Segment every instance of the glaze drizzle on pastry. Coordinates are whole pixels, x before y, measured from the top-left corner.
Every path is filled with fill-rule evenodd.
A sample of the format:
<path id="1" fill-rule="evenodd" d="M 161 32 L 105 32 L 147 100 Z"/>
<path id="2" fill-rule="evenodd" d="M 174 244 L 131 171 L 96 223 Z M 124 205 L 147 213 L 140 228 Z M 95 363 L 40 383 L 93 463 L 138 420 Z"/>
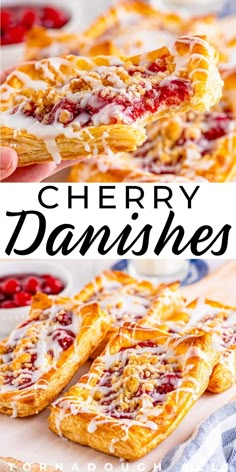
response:
<path id="1" fill-rule="evenodd" d="M 38 62 L 24 64 L 12 72 L 1 87 L 2 98 L 1 117 L 2 132 L 14 129 L 14 140 L 20 139 L 20 132 L 28 133 L 43 141 L 49 154 L 53 155 L 56 160 L 60 161 L 60 149 L 58 149 L 58 137 L 64 137 L 68 140 L 73 139 L 85 141 L 85 154 L 92 155 L 94 151 L 98 153 L 98 142 L 93 148 L 93 132 L 101 127 L 100 146 L 103 141 L 103 151 L 106 152 L 107 133 L 112 132 L 114 126 L 142 127 L 155 119 L 191 108 L 206 110 L 220 99 L 222 84 L 216 65 L 216 53 L 202 37 L 181 37 L 170 47 L 164 47 L 153 52 L 138 56 L 119 58 L 108 56 L 95 57 L 91 59 L 73 56 L 46 59 Z M 214 89 L 210 86 L 214 79 Z"/>
<path id="2" fill-rule="evenodd" d="M 54 404 L 49 421 L 51 429 L 58 434 L 69 438 L 76 442 L 89 445 L 101 451 L 129 459 L 135 459 L 141 457 L 158 444 L 163 438 L 168 436 L 206 387 L 211 370 L 208 365 L 214 365 L 217 357 L 211 346 L 211 338 L 207 335 L 178 337 L 166 335 L 163 331 L 146 329 L 135 325 L 131 328 L 124 326 L 110 341 L 105 351 L 93 364 L 88 374 L 82 377 L 79 382 Z M 135 431 L 136 442 L 133 440 Z M 112 430 L 112 434 L 107 433 Z"/>
<path id="3" fill-rule="evenodd" d="M 36 414 L 53 401 L 63 389 L 71 379 L 77 370 L 88 358 L 96 346 L 105 336 L 110 324 L 109 318 L 96 304 L 92 304 L 88 307 L 84 307 L 72 298 L 47 296 L 46 294 L 39 293 L 34 296 L 29 318 L 15 329 L 8 338 L 0 343 L 0 412 L 17 416 L 28 416 Z"/>
<path id="4" fill-rule="evenodd" d="M 37 313 L 34 317 L 24 322 L 12 332 L 7 341 L 3 343 L 1 347 L 0 368 L 0 394 L 12 390 L 22 390 L 32 386 L 39 380 L 41 376 L 53 368 L 55 369 L 62 352 L 67 350 L 73 345 L 78 334 L 82 320 L 78 314 L 74 312 L 72 307 L 62 307 L 56 305 Z"/>
<path id="5" fill-rule="evenodd" d="M 209 112 L 200 113 L 192 110 L 186 113 L 163 119 L 147 126 L 147 138 L 143 145 L 131 154 L 116 155 L 111 161 L 104 156 L 98 160 L 94 158 L 87 162 L 83 162 L 72 169 L 69 180 L 74 181 L 98 181 L 102 182 L 104 178 L 108 181 L 175 181 L 186 179 L 198 181 L 222 182 L 232 180 L 236 171 L 236 130 L 235 95 L 236 71 L 232 71 L 225 81 L 222 98 L 219 103 Z"/>
<path id="6" fill-rule="evenodd" d="M 124 273 L 117 271 L 106 270 L 96 277 L 76 295 L 76 299 L 87 306 L 91 303 L 97 302 L 102 309 L 108 314 L 111 320 L 111 327 L 101 345 L 100 344 L 92 355 L 93 359 L 101 353 L 109 339 L 125 322 L 134 323 L 147 320 L 147 325 L 150 316 L 154 319 L 156 323 L 160 322 L 161 317 L 170 316 L 171 312 L 181 308 L 184 303 L 184 299 L 177 289 L 179 283 L 175 283 L 167 285 L 163 284 L 156 286 L 146 281 L 140 281 Z"/>

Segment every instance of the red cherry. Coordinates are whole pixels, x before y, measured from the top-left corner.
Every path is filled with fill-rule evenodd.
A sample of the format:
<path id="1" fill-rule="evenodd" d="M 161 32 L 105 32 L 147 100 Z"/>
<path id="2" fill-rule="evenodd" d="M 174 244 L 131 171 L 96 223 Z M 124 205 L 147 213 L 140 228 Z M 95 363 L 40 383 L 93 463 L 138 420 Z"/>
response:
<path id="1" fill-rule="evenodd" d="M 206 139 L 210 141 L 220 138 L 226 134 L 230 122 L 230 118 L 225 114 L 219 114 L 219 115 L 215 117 L 213 116 L 212 124 L 210 121 L 210 124 L 209 129 L 205 132 L 203 134 Z"/>
<path id="2" fill-rule="evenodd" d="M 23 42 L 26 30 L 22 25 L 17 25 L 9 28 L 6 33 L 2 38 L 2 44 L 14 44 L 18 43 Z"/>
<path id="3" fill-rule="evenodd" d="M 17 305 L 18 306 L 26 306 L 30 305 L 31 299 L 32 298 L 30 293 L 22 291 L 20 291 L 14 295 L 14 301 Z"/>
<path id="4" fill-rule="evenodd" d="M 2 292 L 6 295 L 13 295 L 21 290 L 21 286 L 18 280 L 14 278 L 10 278 L 3 282 L 2 285 Z"/>
<path id="5" fill-rule="evenodd" d="M 13 382 L 15 378 L 13 374 L 11 372 L 10 374 L 6 374 L 3 379 L 3 381 L 5 385 L 12 384 L 12 382 Z"/>
<path id="6" fill-rule="evenodd" d="M 68 330 L 58 329 L 53 335 L 53 340 L 57 340 L 58 343 L 63 350 L 67 350 L 73 343 L 75 338 L 75 334 L 72 331 Z"/>
<path id="7" fill-rule="evenodd" d="M 26 292 L 30 292 L 30 293 L 34 294 L 38 291 L 40 286 L 39 281 L 36 277 L 29 277 L 26 281 L 24 285 L 24 289 Z"/>
<path id="8" fill-rule="evenodd" d="M 10 26 L 12 17 L 11 12 L 11 11 L 7 9 L 3 9 L 1 10 L 0 19 L 1 29 L 3 30 L 7 30 Z"/>
<path id="9" fill-rule="evenodd" d="M 7 301 L 3 301 L 0 306 L 0 308 L 16 308 L 17 306 L 17 304 L 13 301 L 9 300 L 5 300 Z"/>
<path id="10" fill-rule="evenodd" d="M 30 28 L 36 23 L 37 19 L 37 15 L 35 10 L 31 8 L 26 8 L 28 9 L 24 9 L 23 12 L 22 16 L 20 20 L 20 24 L 21 22 L 26 28 Z"/>
<path id="11" fill-rule="evenodd" d="M 31 357 L 30 361 L 33 365 L 36 361 L 37 359 L 37 353 L 33 353 L 32 355 L 31 353 Z"/>
<path id="12" fill-rule="evenodd" d="M 158 393 L 161 394 L 166 394 L 174 390 L 175 389 L 174 385 L 173 385 L 169 383 L 165 383 L 165 384 L 159 386 L 158 389 Z"/>
<path id="13" fill-rule="evenodd" d="M 161 71 L 161 72 L 165 72 L 167 67 L 165 62 L 164 61 L 160 59 L 159 61 L 150 63 L 149 67 L 148 65 L 148 70 L 154 73 L 157 73 Z"/>
<path id="14" fill-rule="evenodd" d="M 53 278 L 53 276 L 49 274 L 44 274 L 41 276 L 43 280 L 44 278 L 45 280 Z"/>
<path id="15" fill-rule="evenodd" d="M 63 283 L 59 280 L 52 277 L 50 278 L 48 278 L 45 283 L 42 284 L 42 289 L 44 293 L 55 295 L 62 291 L 64 287 Z"/>
<path id="16" fill-rule="evenodd" d="M 43 14 L 42 23 L 44 27 L 49 28 L 59 28 L 63 26 L 67 23 L 68 19 L 67 15 L 63 12 L 51 7 L 44 7 L 43 10 Z"/>
<path id="17" fill-rule="evenodd" d="M 73 344 L 74 340 L 74 339 L 68 336 L 66 336 L 63 338 L 58 340 L 58 342 L 60 346 L 63 350 L 66 350 Z"/>

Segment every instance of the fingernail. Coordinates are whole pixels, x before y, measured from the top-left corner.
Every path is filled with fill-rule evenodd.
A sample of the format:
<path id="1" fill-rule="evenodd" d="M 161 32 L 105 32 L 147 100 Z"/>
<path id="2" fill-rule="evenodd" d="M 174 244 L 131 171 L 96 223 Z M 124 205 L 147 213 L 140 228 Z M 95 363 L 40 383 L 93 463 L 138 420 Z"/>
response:
<path id="1" fill-rule="evenodd" d="M 14 156 L 13 153 L 9 152 L 5 153 L 3 152 L 0 156 L 0 169 L 4 169 L 6 170 L 10 169 L 13 163 Z"/>

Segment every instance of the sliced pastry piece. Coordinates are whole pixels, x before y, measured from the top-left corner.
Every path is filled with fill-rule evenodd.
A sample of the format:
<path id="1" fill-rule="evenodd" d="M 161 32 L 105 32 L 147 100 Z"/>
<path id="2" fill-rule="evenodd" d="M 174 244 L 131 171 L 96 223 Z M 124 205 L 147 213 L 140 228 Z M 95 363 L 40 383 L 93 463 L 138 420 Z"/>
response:
<path id="1" fill-rule="evenodd" d="M 178 37 L 190 31 L 189 24 L 189 20 L 184 19 L 176 14 L 163 12 L 157 10 L 153 7 L 145 2 L 137 0 L 126 1 L 122 0 L 106 11 L 98 18 L 81 34 L 50 30 L 37 26 L 30 30 L 27 36 L 25 51 L 25 60 L 40 59 L 56 55 L 69 54 L 92 56 L 100 54 L 111 55 L 132 55 L 150 51 L 154 44 L 161 46 L 172 44 Z"/>
<path id="2" fill-rule="evenodd" d="M 81 55 L 83 42 L 81 35 L 60 30 L 51 29 L 47 29 L 41 26 L 36 25 L 28 31 L 26 38 L 25 45 L 25 49 L 24 56 L 26 61 L 37 60 L 71 54 L 76 55 Z"/>
<path id="3" fill-rule="evenodd" d="M 87 375 L 83 376 L 77 384 L 68 391 L 63 397 L 56 401 L 52 408 L 49 423 L 51 430 L 56 433 L 78 443 L 89 446 L 100 451 L 129 460 L 135 460 L 145 455 L 167 437 L 173 431 L 207 387 L 210 374 L 217 358 L 216 352 L 212 348 L 212 342 L 210 334 L 182 337 L 176 336 L 171 336 L 159 330 L 146 329 L 125 326 L 110 341 L 102 355 L 96 359 Z"/>
<path id="4" fill-rule="evenodd" d="M 130 57 L 119 58 L 108 56 L 99 56 L 91 59 L 83 57 L 69 56 L 47 59 L 37 62 L 24 63 L 11 73 L 1 87 L 2 98 L 0 120 L 0 135 L 2 145 L 12 147 L 17 151 L 20 165 L 44 162 L 54 159 L 58 162 L 62 159 L 80 158 L 112 152 L 133 151 L 145 140 L 145 125 L 164 116 L 191 109 L 200 110 L 207 110 L 218 101 L 221 95 L 222 83 L 216 65 L 216 52 L 201 37 L 181 37 L 169 48 L 165 47 L 143 55 Z"/>
<path id="5" fill-rule="evenodd" d="M 61 297 L 50 297 L 39 293 L 34 296 L 29 318 L 15 329 L 6 340 L 1 343 L 0 348 L 0 412 L 10 415 L 22 417 L 36 414 L 50 404 L 66 386 L 80 366 L 86 361 L 97 344 L 99 344 L 109 328 L 110 319 L 97 304 L 81 307 L 74 299 Z"/>
<path id="6" fill-rule="evenodd" d="M 185 328 L 185 332 L 189 329 L 196 331 L 205 331 L 214 333 L 214 348 L 221 354 L 218 362 L 214 368 L 209 380 L 208 390 L 214 393 L 220 393 L 228 389 L 234 385 L 236 381 L 236 307 L 226 306 L 214 301 L 200 299 L 192 303 L 187 307 L 190 318 Z M 199 320 L 199 315 L 201 316 Z"/>
<path id="7" fill-rule="evenodd" d="M 87 305 L 94 302 L 99 303 L 101 309 L 108 313 L 111 320 L 111 326 L 109 331 L 102 341 L 96 348 L 91 357 L 95 358 L 100 355 L 112 335 L 118 332 L 121 325 L 125 322 L 132 322 L 136 323 L 141 320 L 148 325 L 149 316 L 156 321 L 156 325 L 162 320 L 168 319 L 175 311 L 179 311 L 184 305 L 184 300 L 177 289 L 179 284 L 175 283 L 168 285 L 162 284 L 155 286 L 147 281 L 140 281 L 122 272 L 116 271 L 106 270 L 85 286 L 74 298 Z"/>
<path id="8" fill-rule="evenodd" d="M 208 390 L 214 393 L 220 393 L 230 388 L 236 381 L 236 307 L 229 306 L 210 300 L 200 298 L 185 306 L 182 310 L 176 311 L 169 317 L 162 320 L 162 323 L 158 323 L 158 327 L 167 332 L 182 335 L 193 333 L 206 332 L 211 332 L 214 336 L 214 347 L 219 354 L 219 360 L 214 368 L 209 380 Z M 153 316 L 149 316 L 148 321 L 148 325 L 153 327 L 157 326 L 156 320 Z M 140 320 L 139 325 L 145 325 L 145 321 Z"/>
<path id="9" fill-rule="evenodd" d="M 223 96 L 219 103 L 209 112 L 202 113 L 191 110 L 186 113 L 163 119 L 149 125 L 147 129 L 147 139 L 143 145 L 132 154 L 124 153 L 114 155 L 112 159 L 104 155 L 98 159 L 94 158 L 88 161 L 80 163 L 72 168 L 69 177 L 69 181 L 98 182 L 124 182 L 137 181 L 144 182 L 167 181 L 165 182 L 192 180 L 200 180 L 212 182 L 224 182 L 233 180 L 236 173 L 236 101 L 236 68 L 229 73 L 223 75 L 225 82 L 223 90 Z"/>

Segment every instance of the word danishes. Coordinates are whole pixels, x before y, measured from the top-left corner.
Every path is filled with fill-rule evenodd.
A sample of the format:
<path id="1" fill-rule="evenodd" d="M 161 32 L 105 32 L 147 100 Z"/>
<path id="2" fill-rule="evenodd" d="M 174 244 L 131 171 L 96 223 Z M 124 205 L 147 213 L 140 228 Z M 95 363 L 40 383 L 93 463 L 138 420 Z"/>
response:
<path id="1" fill-rule="evenodd" d="M 189 235 L 181 224 L 176 224 L 174 211 L 170 210 L 166 219 L 156 217 L 154 224 L 137 225 L 133 224 L 140 217 L 137 212 L 132 213 L 131 218 L 133 225 L 128 223 L 123 227 L 112 231 L 107 223 L 97 227 L 89 224 L 85 230 L 80 231 L 79 224 L 63 223 L 48 231 L 46 218 L 42 212 L 33 210 L 27 211 L 23 210 L 19 212 L 6 212 L 7 217 L 18 219 L 5 251 L 8 256 L 12 254 L 23 256 L 32 255 L 42 244 L 49 256 L 68 256 L 76 252 L 83 256 L 88 255 L 90 250 L 94 249 L 101 255 L 107 255 L 110 251 L 115 249 L 117 256 L 123 256 L 130 252 L 135 256 L 145 255 L 149 249 L 157 256 L 161 255 L 167 245 L 174 255 L 180 255 L 188 248 L 194 256 L 201 256 L 210 250 L 215 257 L 225 254 L 227 248 L 231 226 L 227 224 L 223 225 L 220 230 L 215 231 L 212 226 L 205 224 L 200 226 Z M 25 241 L 24 234 L 26 230 L 30 223 L 30 243 Z"/>

